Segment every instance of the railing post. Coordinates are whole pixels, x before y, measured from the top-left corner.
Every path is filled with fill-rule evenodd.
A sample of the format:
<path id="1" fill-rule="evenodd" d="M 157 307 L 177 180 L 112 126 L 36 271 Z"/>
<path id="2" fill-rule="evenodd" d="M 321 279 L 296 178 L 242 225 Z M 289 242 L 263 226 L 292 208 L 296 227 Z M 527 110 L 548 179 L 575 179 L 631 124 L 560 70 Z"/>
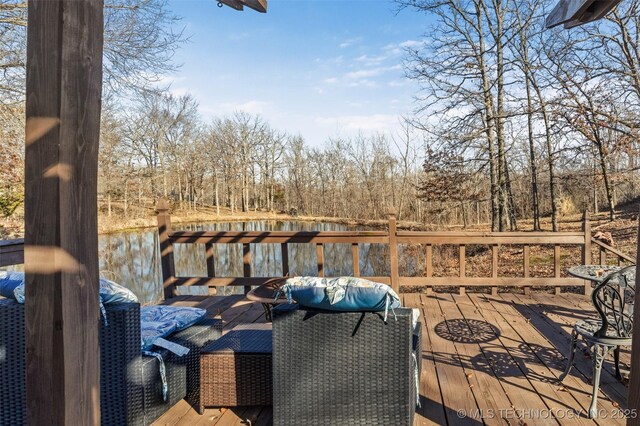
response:
<path id="1" fill-rule="evenodd" d="M 640 374 L 638 374 L 640 371 L 640 327 L 634 327 L 632 337 L 631 360 L 630 359 L 631 366 L 629 392 L 627 400 L 628 406 L 632 413 L 636 413 L 640 408 Z M 635 286 L 635 301 L 640 297 L 640 275 L 636 273 Z M 640 425 L 640 418 L 637 416 L 630 416 L 626 425 L 631 425 L 636 426 Z M 636 264 L 640 264 L 640 222 L 639 220 L 638 233 L 638 238 Z M 634 324 L 640 324 L 640 309 L 635 309 L 633 314 Z"/>
<path id="2" fill-rule="evenodd" d="M 399 293 L 399 282 L 398 259 L 397 234 L 397 228 L 396 217 L 397 213 L 395 209 L 391 209 L 389 212 L 389 241 L 390 263 L 390 274 L 391 286 L 393 290 Z"/>
<path id="3" fill-rule="evenodd" d="M 285 278 L 289 276 L 289 261 L 288 248 L 288 244 L 286 243 L 281 243 L 281 247 L 282 269 L 282 274 Z"/>
<path id="4" fill-rule="evenodd" d="M 316 245 L 317 263 L 317 271 L 318 277 L 324 277 L 324 245 L 321 243 L 317 243 Z"/>
<path id="5" fill-rule="evenodd" d="M 592 260 L 591 245 L 591 225 L 589 219 L 589 213 L 586 209 L 583 214 L 583 219 L 582 230 L 584 234 L 584 243 L 582 255 L 582 265 L 590 265 Z M 591 293 L 591 282 L 585 280 L 584 289 L 584 294 L 587 295 Z"/>
<path id="6" fill-rule="evenodd" d="M 171 217 L 169 211 L 169 203 L 164 199 L 159 199 L 156 209 L 160 245 L 161 263 L 164 293 L 164 298 L 167 299 L 173 297 L 175 288 L 175 271 L 173 243 L 169 237 L 171 230 Z"/>
<path id="7" fill-rule="evenodd" d="M 246 278 L 251 277 L 251 255 L 250 244 L 243 244 L 243 276 Z M 251 291 L 251 285 L 244 285 L 244 291 L 245 295 Z"/>
<path id="8" fill-rule="evenodd" d="M 425 275 L 427 279 L 433 276 L 433 249 L 431 244 L 427 244 L 425 254 Z M 426 290 L 426 294 L 429 295 L 432 293 L 432 286 L 427 286 Z"/>

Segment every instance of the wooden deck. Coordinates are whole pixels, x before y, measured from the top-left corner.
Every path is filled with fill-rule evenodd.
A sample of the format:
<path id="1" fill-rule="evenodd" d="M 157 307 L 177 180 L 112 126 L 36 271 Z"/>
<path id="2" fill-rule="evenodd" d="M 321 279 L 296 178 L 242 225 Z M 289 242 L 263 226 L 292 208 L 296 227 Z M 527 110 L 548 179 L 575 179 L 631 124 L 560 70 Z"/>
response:
<path id="1" fill-rule="evenodd" d="M 403 295 L 405 305 L 421 309 L 423 321 L 423 348 L 421 387 L 421 405 L 416 416 L 415 425 L 499 425 L 577 424 L 620 425 L 627 423 L 621 414 L 626 407 L 627 389 L 625 384 L 615 379 L 611 360 L 605 363 L 601 384 L 599 406 L 601 418 L 594 421 L 587 419 L 586 414 L 590 401 L 591 360 L 581 343 L 576 356 L 576 367 L 562 385 L 556 380 L 565 367 L 572 324 L 577 320 L 594 314 L 589 297 L 572 294 L 553 295 L 536 293 L 527 296 L 502 292 L 496 296 L 477 294 L 457 295 L 436 293 L 430 296 L 414 294 Z M 271 407 L 247 407 L 224 409 L 208 409 L 201 417 L 183 400 L 160 418 L 154 425 L 252 425 L 270 425 L 272 421 Z M 173 299 L 168 303 L 206 308 L 211 315 L 223 319 L 226 331 L 241 323 L 264 322 L 264 314 L 260 304 L 252 303 L 241 296 L 183 297 Z M 628 371 L 629 355 L 629 350 L 622 353 L 623 375 Z"/>

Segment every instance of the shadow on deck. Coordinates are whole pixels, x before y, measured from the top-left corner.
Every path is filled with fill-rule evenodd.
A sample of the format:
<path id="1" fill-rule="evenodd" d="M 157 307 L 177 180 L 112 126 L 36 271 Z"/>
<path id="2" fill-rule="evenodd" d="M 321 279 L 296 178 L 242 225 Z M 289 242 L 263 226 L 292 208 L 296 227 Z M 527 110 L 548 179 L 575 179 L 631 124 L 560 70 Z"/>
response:
<path id="1" fill-rule="evenodd" d="M 622 425 L 626 423 L 623 412 L 626 407 L 627 386 L 615 379 L 611 358 L 604 365 L 599 400 L 600 418 L 593 421 L 586 416 L 591 394 L 591 358 L 584 344 L 580 343 L 576 356 L 576 366 L 562 384 L 557 379 L 566 365 L 565 356 L 568 352 L 572 325 L 576 320 L 595 315 L 589 297 L 573 294 L 552 295 L 533 293 L 529 296 L 507 293 L 494 296 L 479 294 L 456 295 L 437 293 L 432 295 L 403 294 L 404 305 L 421 309 L 423 329 L 422 373 L 420 386 L 421 406 L 416 414 L 415 425 L 479 425 L 513 424 L 517 425 L 560 424 L 577 424 Z M 207 409 L 202 417 L 185 402 L 181 401 L 153 424 L 156 425 L 272 425 L 271 407 L 244 407 L 225 409 Z M 247 300 L 242 296 L 191 297 L 172 298 L 170 304 L 207 308 L 210 316 L 222 318 L 226 331 L 240 323 L 265 322 L 262 306 Z M 624 376 L 629 370 L 629 347 L 620 355 Z"/>

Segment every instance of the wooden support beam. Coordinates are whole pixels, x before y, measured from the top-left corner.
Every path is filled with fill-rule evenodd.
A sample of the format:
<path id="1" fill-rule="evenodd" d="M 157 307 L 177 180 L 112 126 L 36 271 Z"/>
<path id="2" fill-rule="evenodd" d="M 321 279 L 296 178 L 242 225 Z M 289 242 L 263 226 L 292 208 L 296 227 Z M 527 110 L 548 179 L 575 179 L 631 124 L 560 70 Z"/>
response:
<path id="1" fill-rule="evenodd" d="M 173 241 L 170 237 L 171 230 L 171 218 L 169 210 L 169 204 L 165 199 L 160 199 L 157 204 L 156 208 L 160 248 L 161 263 L 161 267 L 163 282 L 164 298 L 169 299 L 174 296 L 176 276 L 175 272 L 174 253 Z"/>
<path id="2" fill-rule="evenodd" d="M 26 89 L 25 238 L 26 305 L 25 312 L 27 423 L 33 425 L 100 425 L 99 344 L 97 201 L 97 178 L 102 82 L 103 4 L 102 0 L 29 0 L 28 7 Z"/>

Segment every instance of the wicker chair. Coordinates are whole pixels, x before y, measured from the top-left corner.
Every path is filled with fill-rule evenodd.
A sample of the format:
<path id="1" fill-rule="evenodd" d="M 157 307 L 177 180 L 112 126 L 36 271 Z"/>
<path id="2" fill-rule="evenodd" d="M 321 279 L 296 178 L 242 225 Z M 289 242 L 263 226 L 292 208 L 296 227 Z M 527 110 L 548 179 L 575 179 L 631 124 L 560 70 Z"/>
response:
<path id="1" fill-rule="evenodd" d="M 579 321 L 573 326 L 571 342 L 571 350 L 566 370 L 560 377 L 561 382 L 568 375 L 573 365 L 574 357 L 578 339 L 581 335 L 593 353 L 593 384 L 592 399 L 589 409 L 589 418 L 597 418 L 597 399 L 602 366 L 605 359 L 609 352 L 613 350 L 614 357 L 616 378 L 620 380 L 619 357 L 620 346 L 631 346 L 632 340 L 633 316 L 633 310 L 635 290 L 635 265 L 622 269 L 607 276 L 602 283 L 597 285 L 592 294 L 592 301 L 600 319 L 588 319 Z"/>
<path id="2" fill-rule="evenodd" d="M 358 312 L 335 312 L 304 310 L 294 305 L 280 305 L 273 310 L 273 422 L 275 426 L 307 424 L 312 425 L 412 425 L 417 399 L 417 381 L 420 371 L 420 326 L 413 328 L 411 309 L 399 308 L 384 323 L 382 314 Z"/>
<path id="3" fill-rule="evenodd" d="M 199 408 L 199 349 L 219 337 L 222 330 L 221 321 L 208 319 L 171 336 L 170 340 L 190 348 L 190 353 L 181 358 L 166 351 L 160 351 L 165 361 L 168 389 L 167 400 L 163 401 L 158 359 L 141 355 L 140 318 L 140 306 L 136 303 L 106 305 L 108 326 L 101 321 L 99 338 L 101 362 L 101 424 L 106 426 L 139 425 L 148 425 L 184 397 L 194 406 Z M 0 426 L 24 425 L 26 421 L 24 306 L 12 300 L 0 299 Z"/>

